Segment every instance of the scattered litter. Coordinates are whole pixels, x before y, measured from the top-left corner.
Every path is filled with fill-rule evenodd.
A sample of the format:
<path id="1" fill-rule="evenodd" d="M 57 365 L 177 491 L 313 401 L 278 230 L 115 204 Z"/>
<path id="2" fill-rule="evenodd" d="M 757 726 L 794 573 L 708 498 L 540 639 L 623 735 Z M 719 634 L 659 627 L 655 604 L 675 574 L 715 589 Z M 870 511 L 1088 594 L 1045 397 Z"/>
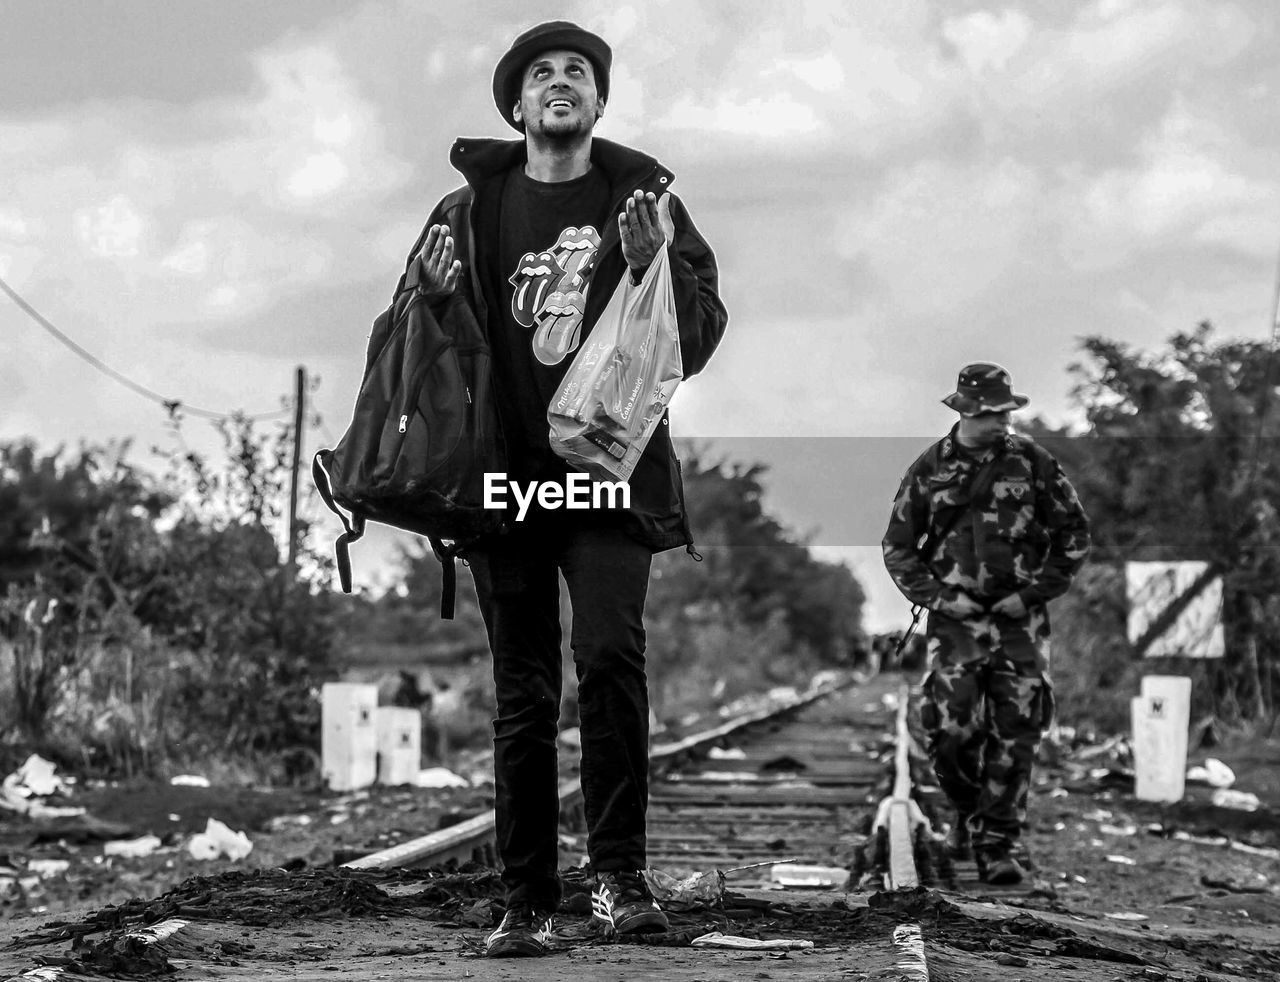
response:
<path id="1" fill-rule="evenodd" d="M 1198 836 L 1181 830 L 1173 831 L 1172 837 L 1179 841 L 1189 842 L 1195 844 L 1222 847 L 1230 845 L 1231 840 L 1224 836 Z"/>
<path id="2" fill-rule="evenodd" d="M 117 856 L 125 858 L 141 858 L 151 855 L 162 845 L 161 839 L 154 835 L 148 834 L 133 839 L 108 841 L 103 844 L 103 855 L 108 856 Z"/>
<path id="3" fill-rule="evenodd" d="M 710 759 L 719 760 L 742 760 L 746 758 L 746 752 L 738 747 L 727 748 L 711 747 L 708 754 Z"/>
<path id="4" fill-rule="evenodd" d="M 784 863 L 774 864 L 770 874 L 770 881 L 789 887 L 829 888 L 838 889 L 844 887 L 848 882 L 850 874 L 847 868 Z"/>
<path id="5" fill-rule="evenodd" d="M 268 823 L 268 830 L 274 832 L 293 827 L 307 827 L 313 823 L 313 816 L 305 814 L 296 814 L 294 815 L 283 815 L 272 818 Z"/>
<path id="6" fill-rule="evenodd" d="M 416 781 L 417 786 L 423 788 L 444 788 L 469 787 L 470 783 L 464 778 L 445 767 L 436 766 L 419 771 Z"/>
<path id="7" fill-rule="evenodd" d="M 649 868 L 644 870 L 644 878 L 656 900 L 675 905 L 718 904 L 723 899 L 725 884 L 725 872 L 714 870 L 694 873 L 684 878 L 677 878 L 659 869 Z"/>
<path id="8" fill-rule="evenodd" d="M 243 831 L 234 831 L 217 819 L 211 818 L 207 822 L 205 832 L 193 835 L 187 846 L 189 854 L 197 860 L 208 861 L 224 855 L 234 862 L 247 857 L 254 846 Z"/>
<path id="9" fill-rule="evenodd" d="M 1065 788 L 1059 787 L 1054 787 L 1049 793 L 1050 798 L 1064 798 L 1069 796 L 1070 792 Z"/>
<path id="10" fill-rule="evenodd" d="M 63 859 L 32 859 L 26 864 L 29 872 L 35 874 L 43 879 L 61 875 L 67 872 L 71 862 Z"/>
<path id="11" fill-rule="evenodd" d="M 1114 912 L 1112 913 L 1105 913 L 1104 916 L 1111 919 L 1123 921 L 1144 921 L 1150 919 L 1147 915 L 1131 912 Z"/>
<path id="12" fill-rule="evenodd" d="M 1085 761 L 1111 753 L 1117 753 L 1122 754 L 1128 752 L 1126 739 L 1122 736 L 1115 736 L 1097 745 L 1083 748 L 1073 753 L 1072 757 L 1078 761 Z"/>
<path id="13" fill-rule="evenodd" d="M 37 799 L 7 798 L 5 791 L 0 791 L 0 807 L 8 807 L 26 815 L 34 821 L 41 821 L 65 818 L 81 817 L 87 814 L 85 807 L 69 806 L 50 806 Z"/>
<path id="14" fill-rule="evenodd" d="M 1111 819 L 1114 815 L 1111 811 L 1103 809 L 1095 809 L 1081 816 L 1088 821 L 1103 822 Z"/>
<path id="15" fill-rule="evenodd" d="M 1193 766 L 1188 769 L 1186 775 L 1186 781 L 1196 783 L 1204 783 L 1216 788 L 1229 788 L 1235 783 L 1235 775 L 1231 768 L 1220 760 L 1211 757 L 1206 759 L 1204 765 Z"/>
<path id="16" fill-rule="evenodd" d="M 1246 843 L 1233 841 L 1229 843 L 1231 849 L 1251 855 L 1272 859 L 1280 859 L 1280 849 L 1269 847 L 1257 847 Z"/>
<path id="17" fill-rule="evenodd" d="M 1121 865 L 1130 866 L 1136 866 L 1137 864 L 1136 860 L 1126 856 L 1112 854 L 1105 857 L 1107 861 Z"/>
<path id="18" fill-rule="evenodd" d="M 1224 808 L 1249 812 L 1255 811 L 1262 805 L 1259 799 L 1254 793 L 1235 790 L 1220 786 L 1211 796 L 1211 801 L 1214 806 Z"/>
<path id="19" fill-rule="evenodd" d="M 1104 823 L 1099 825 L 1098 831 L 1102 834 L 1116 836 L 1123 836 L 1127 837 L 1136 835 L 1138 830 L 1136 825 L 1132 825 L 1118 826 Z"/>
<path id="20" fill-rule="evenodd" d="M 715 947 L 748 950 L 810 950 L 814 948 L 814 942 L 807 940 L 785 939 L 754 939 L 724 934 L 717 931 L 694 938 L 690 945 L 697 947 Z"/>
<path id="21" fill-rule="evenodd" d="M 210 788 L 210 782 L 207 778 L 197 775 L 184 775 L 173 776 L 170 780 L 171 786 L 182 786 L 204 788 Z"/>
<path id="22" fill-rule="evenodd" d="M 20 798 L 45 797 L 67 790 L 63 779 L 56 775 L 56 764 L 32 753 L 17 770 L 5 778 L 3 785 L 6 790 L 15 792 Z"/>

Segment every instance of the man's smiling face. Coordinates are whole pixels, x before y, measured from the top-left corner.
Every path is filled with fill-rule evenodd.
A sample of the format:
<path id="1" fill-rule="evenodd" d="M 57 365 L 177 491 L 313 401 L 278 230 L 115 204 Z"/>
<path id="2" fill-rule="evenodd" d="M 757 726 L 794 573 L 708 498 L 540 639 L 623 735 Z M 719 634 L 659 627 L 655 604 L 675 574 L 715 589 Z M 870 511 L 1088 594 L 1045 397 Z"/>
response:
<path id="1" fill-rule="evenodd" d="M 536 138 L 544 137 L 556 140 L 580 138 L 590 134 L 603 108 L 598 96 L 593 65 L 588 58 L 577 52 L 565 50 L 553 50 L 541 54 L 530 62 L 524 73 L 521 97 L 513 118 L 525 125 L 526 133 Z"/>

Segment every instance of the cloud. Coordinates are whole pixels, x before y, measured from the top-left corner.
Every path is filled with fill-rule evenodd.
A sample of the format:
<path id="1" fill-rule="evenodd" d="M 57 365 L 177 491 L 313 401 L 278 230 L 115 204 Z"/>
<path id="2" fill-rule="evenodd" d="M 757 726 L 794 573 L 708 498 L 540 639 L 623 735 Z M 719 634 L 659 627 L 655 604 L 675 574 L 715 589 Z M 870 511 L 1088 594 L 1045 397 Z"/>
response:
<path id="1" fill-rule="evenodd" d="M 137 257 L 140 251 L 140 242 L 144 228 L 144 219 L 125 195 L 115 195 L 106 203 L 77 210 L 73 216 L 76 234 L 81 243 L 90 253 L 102 257 Z"/>
<path id="2" fill-rule="evenodd" d="M 799 101 L 789 94 L 778 94 L 763 98 L 748 97 L 740 93 L 720 97 L 713 105 L 699 104 L 691 96 L 678 100 L 669 113 L 654 124 L 656 128 L 692 131 L 702 134 L 715 133 L 768 141 L 811 135 L 823 131 L 825 127 L 813 107 Z"/>
<path id="3" fill-rule="evenodd" d="M 826 93 L 837 92 L 847 79 L 841 62 L 834 52 L 829 51 L 815 57 L 800 59 L 779 59 L 776 71 L 790 73 L 816 91 Z"/>
<path id="4" fill-rule="evenodd" d="M 912 315 L 950 311 L 991 289 L 1022 258 L 1024 242 L 1035 218 L 1041 179 L 1031 167 L 1009 158 L 993 162 L 957 166 L 940 161 L 922 161 L 893 176 L 862 204 L 844 212 L 835 241 L 835 253 L 847 259 L 865 261 L 878 282 L 881 297 L 892 297 L 901 314 Z"/>
<path id="5" fill-rule="evenodd" d="M 1011 58 L 1024 46 L 1032 32 L 1032 22 L 1029 16 L 1018 10 L 1008 9 L 997 14 L 984 10 L 975 11 L 964 16 L 946 19 L 942 25 L 942 36 L 953 45 L 969 71 L 976 75 L 990 69 L 1002 71 Z"/>
<path id="6" fill-rule="evenodd" d="M 1072 217 L 1064 222 L 1064 250 L 1075 266 L 1082 269 L 1116 265 L 1142 250 L 1164 247 L 1187 249 L 1193 242 L 1221 246 L 1255 258 L 1267 258 L 1274 252 L 1274 219 L 1280 215 L 1280 181 L 1249 175 L 1240 164 L 1248 157 L 1237 135 L 1192 113 L 1182 101 L 1177 101 L 1156 127 L 1138 142 L 1136 163 L 1084 178 L 1063 204 Z"/>
<path id="7" fill-rule="evenodd" d="M 213 179 L 223 186 L 241 185 L 268 206 L 290 210 L 341 212 L 363 207 L 396 191 L 409 178 L 410 167 L 385 150 L 386 139 L 378 106 L 365 99 L 333 48 L 318 42 L 300 44 L 292 40 L 258 53 L 253 59 L 262 93 L 248 104 L 225 107 L 222 115 L 233 136 L 212 146 Z"/>

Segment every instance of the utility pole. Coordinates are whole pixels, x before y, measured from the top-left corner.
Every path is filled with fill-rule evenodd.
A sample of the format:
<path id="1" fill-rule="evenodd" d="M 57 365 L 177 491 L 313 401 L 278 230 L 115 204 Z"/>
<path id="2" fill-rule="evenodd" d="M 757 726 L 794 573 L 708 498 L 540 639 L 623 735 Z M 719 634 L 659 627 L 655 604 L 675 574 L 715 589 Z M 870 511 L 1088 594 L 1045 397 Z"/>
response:
<path id="1" fill-rule="evenodd" d="M 288 579 L 292 579 L 296 570 L 298 543 L 297 516 L 299 492 L 299 478 L 302 437 L 305 414 L 305 399 L 306 375 L 304 366 L 298 366 L 296 370 L 295 399 L 295 414 L 293 434 L 293 445 L 288 523 L 288 546 L 287 559 Z"/>

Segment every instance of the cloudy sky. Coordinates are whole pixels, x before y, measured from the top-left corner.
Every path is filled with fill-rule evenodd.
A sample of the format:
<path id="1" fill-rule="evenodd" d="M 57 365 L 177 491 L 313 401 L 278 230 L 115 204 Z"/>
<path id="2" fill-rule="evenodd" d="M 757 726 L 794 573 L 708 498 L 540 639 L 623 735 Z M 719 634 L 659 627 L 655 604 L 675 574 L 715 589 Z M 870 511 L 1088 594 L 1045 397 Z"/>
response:
<path id="1" fill-rule="evenodd" d="M 1083 334 L 1098 333 L 1147 347 L 1208 317 L 1223 334 L 1265 338 L 1280 225 L 1280 110 L 1277 8 L 1272 0 L 1011 0 L 993 5 L 944 0 L 686 0 L 637 4 L 292 0 L 195 2 L 0 0 L 0 276 L 78 343 L 139 383 L 200 408 L 274 410 L 300 364 L 321 377 L 312 447 L 342 434 L 358 382 L 369 321 L 386 302 L 404 254 L 434 201 L 459 182 L 446 157 L 455 136 L 512 136 L 489 100 L 492 68 L 515 34 L 536 21 L 564 16 L 602 33 L 615 49 L 612 97 L 598 134 L 646 149 L 677 173 L 676 187 L 718 255 L 731 328 L 709 368 L 677 394 L 672 425 L 731 456 L 774 464 L 769 502 L 784 520 L 854 566 L 872 594 L 871 627 L 901 622 L 907 610 L 880 569 L 876 547 L 900 471 L 954 418 L 938 402 L 966 360 L 1001 360 L 1041 413 L 1060 421 L 1069 411 L 1067 367 Z M 32 436 L 43 446 L 133 436 L 141 449 L 163 439 L 163 411 L 82 363 L 0 296 L 0 440 Z"/>

